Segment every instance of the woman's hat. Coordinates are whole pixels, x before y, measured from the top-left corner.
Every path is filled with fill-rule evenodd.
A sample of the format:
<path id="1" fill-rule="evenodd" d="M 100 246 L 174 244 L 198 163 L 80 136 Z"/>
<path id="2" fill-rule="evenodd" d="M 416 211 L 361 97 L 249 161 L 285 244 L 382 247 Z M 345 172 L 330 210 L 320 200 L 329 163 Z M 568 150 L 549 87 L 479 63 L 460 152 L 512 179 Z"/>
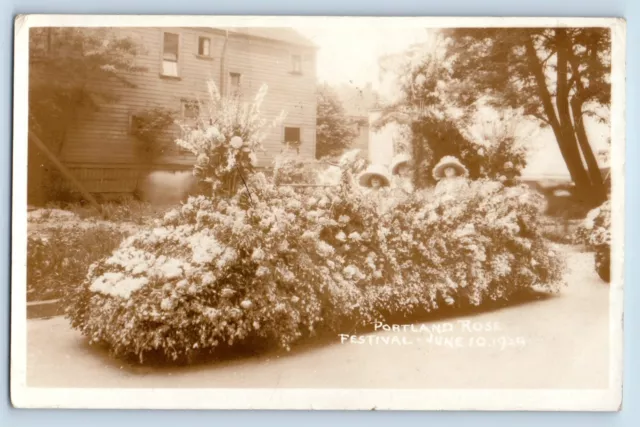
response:
<path id="1" fill-rule="evenodd" d="M 455 169 L 458 176 L 468 177 L 468 171 L 466 167 L 454 156 L 443 156 L 440 160 L 433 168 L 433 177 L 438 180 L 444 177 L 444 172 L 447 168 L 451 167 Z"/>
<path id="2" fill-rule="evenodd" d="M 390 170 L 392 175 L 394 175 L 398 174 L 398 171 L 401 166 L 405 165 L 409 165 L 410 161 L 411 163 L 411 157 L 407 154 L 403 153 L 398 155 L 397 155 L 392 161 Z"/>
<path id="3" fill-rule="evenodd" d="M 390 186 L 390 180 L 388 176 L 387 171 L 385 167 L 381 165 L 370 165 L 366 170 L 359 175 L 358 181 L 361 186 L 370 187 L 371 185 L 371 179 L 374 177 L 381 179 L 381 186 Z"/>

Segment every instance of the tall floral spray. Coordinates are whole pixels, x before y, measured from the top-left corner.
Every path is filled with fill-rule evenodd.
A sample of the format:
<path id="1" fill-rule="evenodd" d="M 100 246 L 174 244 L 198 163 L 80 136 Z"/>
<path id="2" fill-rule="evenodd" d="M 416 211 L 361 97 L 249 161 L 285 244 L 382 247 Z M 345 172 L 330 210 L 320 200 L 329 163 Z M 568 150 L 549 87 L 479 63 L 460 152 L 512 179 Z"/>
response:
<path id="1" fill-rule="evenodd" d="M 208 81 L 208 97 L 206 101 L 198 100 L 195 104 L 198 116 L 194 123 L 179 122 L 183 135 L 175 142 L 181 147 L 193 153 L 197 158 L 193 173 L 202 181 L 211 185 L 211 193 L 231 198 L 255 170 L 258 162 L 257 153 L 264 151 L 262 143 L 272 129 L 284 120 L 286 114 L 280 113 L 272 122 L 266 119 L 260 109 L 269 89 L 266 84 L 262 85 L 252 102 L 244 102 L 240 96 L 222 96 L 214 82 Z"/>

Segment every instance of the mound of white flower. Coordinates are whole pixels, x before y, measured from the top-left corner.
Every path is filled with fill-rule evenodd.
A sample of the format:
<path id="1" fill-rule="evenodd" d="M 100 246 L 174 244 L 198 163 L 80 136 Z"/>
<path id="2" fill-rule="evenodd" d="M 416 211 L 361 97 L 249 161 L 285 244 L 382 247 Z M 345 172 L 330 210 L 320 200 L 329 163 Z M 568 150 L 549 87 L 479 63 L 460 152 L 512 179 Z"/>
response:
<path id="1" fill-rule="evenodd" d="M 367 196 L 347 185 L 301 191 L 270 185 L 262 175 L 256 175 L 249 182 L 250 194 L 245 190 L 233 199 L 191 198 L 181 209 L 168 212 L 161 227 L 147 230 L 130 237 L 108 258 L 92 266 L 85 281 L 70 298 L 68 312 L 72 325 L 93 341 L 107 344 L 116 354 L 142 357 L 149 352 L 160 352 L 170 359 L 188 358 L 192 353 L 259 340 L 288 347 L 295 341 L 320 329 L 337 331 L 345 323 L 364 324 L 391 315 L 429 311 L 443 304 L 480 304 L 486 300 L 506 299 L 522 289 L 543 285 L 552 291 L 560 280 L 560 262 L 537 232 L 536 212 L 524 189 L 504 189 L 500 183 L 480 183 L 470 197 L 454 201 L 426 200 L 420 193 L 399 204 L 394 210 L 381 215 Z"/>

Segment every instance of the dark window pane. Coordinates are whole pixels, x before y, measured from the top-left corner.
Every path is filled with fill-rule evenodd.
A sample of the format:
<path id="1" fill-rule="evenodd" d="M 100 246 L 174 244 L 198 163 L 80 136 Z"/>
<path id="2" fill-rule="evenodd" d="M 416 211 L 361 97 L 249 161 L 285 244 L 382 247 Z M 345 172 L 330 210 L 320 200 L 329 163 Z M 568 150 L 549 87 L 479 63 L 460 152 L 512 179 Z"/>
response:
<path id="1" fill-rule="evenodd" d="M 292 71 L 298 73 L 302 72 L 301 56 L 299 55 L 292 55 Z"/>
<path id="2" fill-rule="evenodd" d="M 285 127 L 284 135 L 285 143 L 300 143 L 301 139 L 300 138 L 300 128 L 296 127 Z"/>
<path id="3" fill-rule="evenodd" d="M 178 60 L 179 44 L 179 35 L 174 33 L 164 33 L 164 47 L 163 58 L 166 60 L 171 60 L 176 61 Z"/>
<path id="4" fill-rule="evenodd" d="M 200 37 L 199 40 L 199 47 L 198 51 L 199 55 L 204 56 L 210 56 L 211 52 L 211 41 L 209 38 L 205 37 Z"/>
<path id="5" fill-rule="evenodd" d="M 232 87 L 236 88 L 240 86 L 241 74 L 239 73 L 230 73 L 230 83 Z"/>

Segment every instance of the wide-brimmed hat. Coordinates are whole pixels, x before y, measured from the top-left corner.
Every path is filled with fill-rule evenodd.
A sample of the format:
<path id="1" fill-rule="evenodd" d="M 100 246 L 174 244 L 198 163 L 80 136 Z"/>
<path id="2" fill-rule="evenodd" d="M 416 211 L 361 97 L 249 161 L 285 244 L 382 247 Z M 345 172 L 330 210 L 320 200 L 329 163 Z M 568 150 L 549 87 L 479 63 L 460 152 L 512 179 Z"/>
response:
<path id="1" fill-rule="evenodd" d="M 387 171 L 385 167 L 381 165 L 374 165 L 369 166 L 366 170 L 359 175 L 358 181 L 361 186 L 369 187 L 371 186 L 370 182 L 373 177 L 377 177 L 382 181 L 381 186 L 390 186 L 390 180 Z"/>
<path id="2" fill-rule="evenodd" d="M 438 180 L 444 177 L 444 171 L 450 167 L 455 168 L 458 176 L 468 177 L 468 170 L 456 157 L 452 156 L 443 156 L 440 160 L 433 168 L 433 177 Z"/>
<path id="3" fill-rule="evenodd" d="M 398 169 L 402 166 L 405 165 L 409 165 L 411 162 L 411 157 L 407 154 L 403 153 L 398 155 L 393 158 L 391 165 L 390 171 L 392 175 L 396 175 L 398 173 Z"/>

